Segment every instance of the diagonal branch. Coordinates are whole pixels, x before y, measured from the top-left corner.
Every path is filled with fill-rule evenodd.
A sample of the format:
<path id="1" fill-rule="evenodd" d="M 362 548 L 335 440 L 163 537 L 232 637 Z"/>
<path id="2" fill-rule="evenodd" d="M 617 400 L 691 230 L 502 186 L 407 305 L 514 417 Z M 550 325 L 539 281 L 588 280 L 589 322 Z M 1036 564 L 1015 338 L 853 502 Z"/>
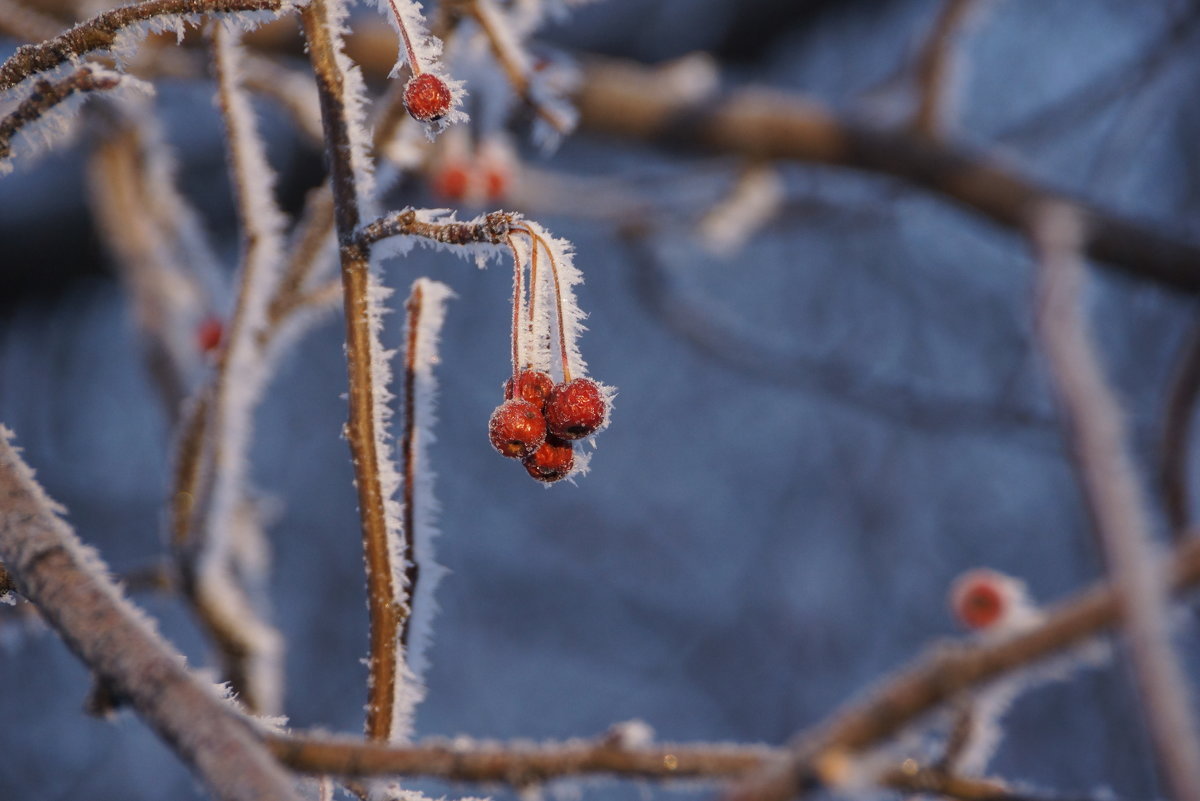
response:
<path id="1" fill-rule="evenodd" d="M 23 129 L 41 119 L 59 104 L 78 93 L 87 93 L 114 89 L 122 84 L 125 77 L 117 73 L 92 66 L 83 66 L 66 76 L 53 81 L 47 80 L 37 82 L 32 92 L 18 104 L 12 112 L 0 119 L 0 162 L 6 161 L 12 155 L 12 141 Z"/>
<path id="2" fill-rule="evenodd" d="M 1177 365 L 1168 396 L 1160 445 L 1159 477 L 1167 518 L 1173 538 L 1178 539 L 1183 536 L 1191 518 L 1189 491 L 1189 455 L 1197 403 L 1200 398 L 1200 324 L 1196 324 L 1190 332 Z"/>
<path id="3" fill-rule="evenodd" d="M 288 776 L 270 756 L 249 723 L 185 668 L 182 658 L 150 626 L 140 611 L 122 597 L 95 553 L 85 548 L 59 514 L 60 508 L 48 498 L 10 442 L 12 433 L 0 426 L 0 559 L 10 571 L 21 594 L 33 602 L 81 661 L 128 700 L 140 716 L 223 801 L 298 801 Z"/>

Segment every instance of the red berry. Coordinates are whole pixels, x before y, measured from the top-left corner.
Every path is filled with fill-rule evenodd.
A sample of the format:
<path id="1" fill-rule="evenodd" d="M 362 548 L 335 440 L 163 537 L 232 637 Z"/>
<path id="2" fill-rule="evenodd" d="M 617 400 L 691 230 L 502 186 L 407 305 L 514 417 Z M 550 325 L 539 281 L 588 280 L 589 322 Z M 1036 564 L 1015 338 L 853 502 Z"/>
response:
<path id="1" fill-rule="evenodd" d="M 955 615 L 964 626 L 974 629 L 982 629 L 994 625 L 1006 615 L 1010 606 L 1009 592 L 1002 575 L 986 569 L 971 570 L 957 580 L 951 590 L 951 605 Z"/>
<path id="2" fill-rule="evenodd" d="M 452 200 L 461 200 L 466 196 L 469 182 L 469 176 L 465 167 L 460 164 L 449 164 L 442 168 L 436 175 L 434 179 L 434 190 L 441 197 Z"/>
<path id="3" fill-rule="evenodd" d="M 524 400 L 512 399 L 504 402 L 494 410 L 489 423 L 489 435 L 492 444 L 501 455 L 510 458 L 521 458 L 533 453 L 544 442 L 546 435 L 546 422 L 541 412 L 535 405 Z"/>
<path id="4" fill-rule="evenodd" d="M 548 397 L 554 385 L 553 380 L 548 373 L 528 368 L 520 370 L 516 380 L 520 391 L 520 397 L 536 406 L 540 411 L 544 409 Z M 509 377 L 504 386 L 504 399 L 510 399 L 514 398 L 513 385 L 513 379 Z"/>
<path id="5" fill-rule="evenodd" d="M 442 79 L 430 73 L 422 73 L 412 77 L 406 85 L 403 98 L 406 109 L 413 118 L 421 122 L 435 122 L 441 119 L 450 111 L 452 100 L 450 89 Z"/>
<path id="6" fill-rule="evenodd" d="M 224 327 L 222 320 L 215 316 L 210 316 L 203 319 L 196 329 L 196 341 L 198 349 L 205 354 L 211 354 L 219 348 L 223 339 Z"/>
<path id="7" fill-rule="evenodd" d="M 541 446 L 532 454 L 523 458 L 523 463 L 530 476 L 537 480 L 551 484 L 566 477 L 571 471 L 574 465 L 573 445 L 550 434 Z"/>
<path id="8" fill-rule="evenodd" d="M 591 435 L 604 423 L 607 407 L 598 383 L 585 378 L 579 378 L 566 383 L 560 383 L 552 389 L 546 404 L 545 411 L 549 429 L 555 436 L 570 440 L 579 439 Z"/>
<path id="9" fill-rule="evenodd" d="M 509 183 L 509 175 L 504 171 L 494 168 L 486 170 L 484 178 L 485 190 L 486 199 L 490 202 L 494 202 L 502 200 L 507 196 Z"/>

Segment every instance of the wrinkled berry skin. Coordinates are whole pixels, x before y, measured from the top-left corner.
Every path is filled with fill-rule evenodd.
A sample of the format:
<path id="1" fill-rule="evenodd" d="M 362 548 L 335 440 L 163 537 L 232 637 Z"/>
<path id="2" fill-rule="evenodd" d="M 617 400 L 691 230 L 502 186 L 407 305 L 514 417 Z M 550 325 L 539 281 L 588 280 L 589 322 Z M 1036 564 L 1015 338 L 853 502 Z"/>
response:
<path id="1" fill-rule="evenodd" d="M 545 440 L 547 431 L 546 422 L 541 412 L 534 404 L 518 399 L 512 399 L 504 402 L 494 410 L 489 422 L 489 435 L 491 443 L 501 455 L 510 458 L 522 458 L 535 452 Z"/>
<path id="2" fill-rule="evenodd" d="M 551 483 L 561 480 L 569 474 L 574 466 L 573 445 L 569 442 L 549 434 L 542 445 L 532 454 L 523 458 L 523 463 L 530 476 L 539 481 Z"/>
<path id="3" fill-rule="evenodd" d="M 451 110 L 452 96 L 447 84 L 440 78 L 429 73 L 422 73 L 411 78 L 405 86 L 403 101 L 406 109 L 413 118 L 421 122 L 435 122 L 442 119 Z"/>
<path id="4" fill-rule="evenodd" d="M 548 398 L 554 386 L 553 380 L 549 374 L 541 371 L 525 368 L 518 373 L 516 380 L 519 391 L 520 398 L 534 404 L 540 411 L 544 409 Z M 504 386 L 504 399 L 510 399 L 514 398 L 513 379 L 509 377 Z"/>
<path id="5" fill-rule="evenodd" d="M 551 391 L 546 404 L 545 413 L 550 433 L 565 440 L 575 440 L 589 436 L 604 424 L 607 407 L 599 386 L 595 382 L 585 378 L 579 378 L 569 382 L 556 385 Z"/>

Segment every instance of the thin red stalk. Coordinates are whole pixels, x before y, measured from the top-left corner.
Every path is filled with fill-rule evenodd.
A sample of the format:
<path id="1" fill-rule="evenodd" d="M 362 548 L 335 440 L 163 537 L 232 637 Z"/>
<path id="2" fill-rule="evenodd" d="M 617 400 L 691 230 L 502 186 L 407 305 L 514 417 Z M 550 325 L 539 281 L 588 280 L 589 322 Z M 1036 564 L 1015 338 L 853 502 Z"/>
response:
<path id="1" fill-rule="evenodd" d="M 559 333 L 559 346 L 563 372 L 563 380 L 568 383 L 572 380 L 568 359 L 559 274 L 552 250 L 542 237 L 529 228 L 514 225 L 513 230 L 523 233 L 530 237 L 531 243 L 531 250 L 535 251 L 539 242 L 546 251 L 550 262 L 555 291 L 556 311 Z"/>
<path id="2" fill-rule="evenodd" d="M 406 50 L 408 61 L 413 77 L 420 75 L 422 70 L 419 64 L 406 27 L 404 23 L 403 18 L 394 0 L 389 0 L 405 50 Z"/>

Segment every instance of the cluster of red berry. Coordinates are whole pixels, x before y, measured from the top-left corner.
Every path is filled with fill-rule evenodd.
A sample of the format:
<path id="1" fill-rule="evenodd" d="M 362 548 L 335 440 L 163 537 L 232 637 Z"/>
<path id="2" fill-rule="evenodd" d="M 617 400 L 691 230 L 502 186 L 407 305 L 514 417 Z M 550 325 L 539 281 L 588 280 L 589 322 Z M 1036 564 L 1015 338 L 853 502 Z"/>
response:
<path id="1" fill-rule="evenodd" d="M 549 374 L 525 367 L 503 385 L 505 401 L 494 410 L 489 423 L 489 434 L 492 445 L 505 457 L 521 459 L 529 475 L 537 480 L 549 483 L 565 478 L 574 468 L 574 441 L 590 436 L 602 426 L 607 414 L 607 404 L 600 386 L 590 379 L 580 378 L 555 384 Z"/>

